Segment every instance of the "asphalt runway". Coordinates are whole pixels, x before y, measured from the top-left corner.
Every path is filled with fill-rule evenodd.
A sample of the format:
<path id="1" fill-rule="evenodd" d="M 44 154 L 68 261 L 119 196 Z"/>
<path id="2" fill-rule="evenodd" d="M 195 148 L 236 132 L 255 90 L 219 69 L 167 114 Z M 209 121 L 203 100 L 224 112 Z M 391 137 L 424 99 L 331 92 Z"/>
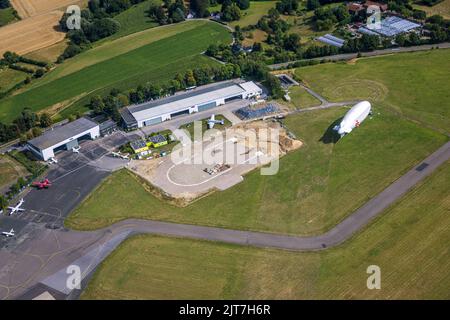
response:
<path id="1" fill-rule="evenodd" d="M 115 139 L 123 139 L 116 135 L 111 140 L 89 141 L 82 144 L 80 154 L 65 152 L 57 156 L 59 163 L 51 166 L 48 177 L 54 180 L 51 188 L 47 190 L 32 190 L 25 198 L 24 208 L 29 210 L 18 215 L 0 217 L 0 230 L 14 228 L 17 236 L 10 238 L 3 238 L 0 243 L 0 299 L 34 298 L 47 290 L 57 299 L 69 299 L 73 292 L 65 287 L 67 276 L 67 267 L 75 263 L 80 266 L 83 277 L 83 288 L 87 281 L 88 277 L 104 259 L 126 238 L 136 233 L 147 233 L 168 236 L 182 237 L 239 244 L 246 246 L 267 247 L 290 250 L 321 250 L 340 244 L 362 229 L 375 217 L 383 213 L 386 208 L 399 199 L 420 181 L 433 172 L 441 165 L 450 159 L 450 141 L 409 171 L 387 188 L 326 233 L 318 236 L 300 237 L 276 234 L 153 221 L 125 220 L 103 229 L 90 232 L 79 232 L 61 228 L 63 219 L 110 172 L 98 166 L 92 167 L 92 159 L 99 163 L 114 143 Z"/>
<path id="2" fill-rule="evenodd" d="M 48 189 L 44 189 L 40 190 L 36 189 L 30 191 L 28 195 L 23 199 L 25 200 L 23 208 L 27 210 L 16 215 L 17 218 L 31 221 L 51 224 L 55 224 L 59 227 L 62 227 L 63 222 L 66 217 L 103 179 L 109 175 L 109 172 L 86 165 L 74 171 L 69 173 L 62 179 L 58 179 L 52 182 L 52 186 Z M 34 219 L 41 219 L 37 221 Z"/>

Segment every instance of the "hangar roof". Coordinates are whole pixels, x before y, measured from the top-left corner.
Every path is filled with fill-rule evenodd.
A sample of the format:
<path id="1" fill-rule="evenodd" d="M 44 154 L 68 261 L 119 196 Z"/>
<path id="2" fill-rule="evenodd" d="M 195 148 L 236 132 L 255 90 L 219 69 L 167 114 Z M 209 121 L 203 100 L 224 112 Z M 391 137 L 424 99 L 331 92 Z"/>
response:
<path id="1" fill-rule="evenodd" d="M 232 80 L 200 87 L 189 91 L 179 93 L 169 97 L 153 101 L 148 102 L 138 105 L 128 107 L 128 109 L 137 121 L 142 121 L 157 117 L 164 114 L 168 114 L 177 112 L 193 106 L 200 105 L 223 98 L 232 97 L 245 92 L 247 88 L 251 88 L 251 84 L 247 83 L 242 84 Z M 257 86 L 254 83 L 253 86 Z"/>
<path id="2" fill-rule="evenodd" d="M 76 120 L 60 126 L 57 126 L 45 132 L 40 136 L 28 141 L 28 143 L 37 148 L 42 150 L 51 147 L 72 137 L 80 134 L 90 129 L 94 128 L 99 125 L 91 120 L 82 117 Z"/>

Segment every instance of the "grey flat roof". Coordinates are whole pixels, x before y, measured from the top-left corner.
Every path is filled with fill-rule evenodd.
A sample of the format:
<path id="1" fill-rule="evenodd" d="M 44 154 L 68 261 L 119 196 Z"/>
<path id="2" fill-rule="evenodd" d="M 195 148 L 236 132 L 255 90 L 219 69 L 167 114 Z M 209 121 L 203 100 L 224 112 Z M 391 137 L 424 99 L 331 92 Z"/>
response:
<path id="1" fill-rule="evenodd" d="M 147 120 L 166 113 L 172 113 L 197 105 L 221 98 L 236 95 L 245 92 L 245 89 L 237 82 L 233 80 L 205 86 L 185 92 L 180 93 L 169 97 L 148 102 L 138 105 L 128 107 L 128 109 L 136 120 Z"/>
<path id="2" fill-rule="evenodd" d="M 71 122 L 67 123 L 67 124 L 55 127 L 45 132 L 40 136 L 28 141 L 28 143 L 37 148 L 42 150 L 53 146 L 76 135 L 80 134 L 99 125 L 95 122 L 83 117 Z"/>
<path id="3" fill-rule="evenodd" d="M 135 125 L 137 126 L 137 122 L 127 107 L 126 107 L 120 110 L 120 112 L 121 116 L 125 123 L 127 127 L 129 127 Z"/>

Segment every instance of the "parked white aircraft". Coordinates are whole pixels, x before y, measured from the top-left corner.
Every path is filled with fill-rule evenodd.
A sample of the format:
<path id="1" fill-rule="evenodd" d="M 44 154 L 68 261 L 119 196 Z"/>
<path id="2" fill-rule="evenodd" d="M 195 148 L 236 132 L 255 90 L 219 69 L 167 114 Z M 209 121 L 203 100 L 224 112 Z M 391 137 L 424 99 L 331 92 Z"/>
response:
<path id="1" fill-rule="evenodd" d="M 57 159 L 53 157 L 49 159 L 48 162 L 50 164 L 54 164 L 58 163 Z"/>
<path id="2" fill-rule="evenodd" d="M 2 236 L 3 235 L 7 237 L 11 237 L 15 236 L 15 232 L 12 228 L 9 232 L 6 231 L 2 232 Z"/>
<path id="3" fill-rule="evenodd" d="M 77 147 L 73 147 L 72 149 L 73 153 L 75 153 L 79 154 L 80 152 L 80 147 L 79 146 Z"/>
<path id="4" fill-rule="evenodd" d="M 21 199 L 18 204 L 14 207 L 9 207 L 7 208 L 11 210 L 10 215 L 14 214 L 16 212 L 25 211 L 25 209 L 20 208 L 24 202 L 24 201 L 25 200 Z"/>
<path id="5" fill-rule="evenodd" d="M 208 128 L 211 129 L 213 128 L 215 124 L 219 124 L 224 125 L 224 120 L 215 120 L 215 116 L 214 113 L 208 121 L 207 119 Z"/>
<path id="6" fill-rule="evenodd" d="M 126 154 L 122 154 L 119 152 L 112 152 L 111 154 L 115 157 L 116 157 L 124 159 L 129 159 L 129 155 L 128 153 Z"/>
<path id="7" fill-rule="evenodd" d="M 359 127 L 361 124 L 371 112 L 371 106 L 370 102 L 366 101 L 362 101 L 353 106 L 346 114 L 339 125 L 335 126 L 333 130 L 337 131 L 340 136 L 342 137 L 347 134 L 351 132 L 355 127 Z"/>

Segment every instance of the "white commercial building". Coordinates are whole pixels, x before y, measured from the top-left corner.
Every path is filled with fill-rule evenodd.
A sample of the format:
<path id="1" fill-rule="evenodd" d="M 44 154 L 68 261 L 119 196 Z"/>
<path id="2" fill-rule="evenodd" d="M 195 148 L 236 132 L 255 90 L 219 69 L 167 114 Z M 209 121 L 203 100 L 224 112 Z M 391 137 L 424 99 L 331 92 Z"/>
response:
<path id="1" fill-rule="evenodd" d="M 138 128 L 159 123 L 180 115 L 204 111 L 224 104 L 233 100 L 242 99 L 248 99 L 260 96 L 262 93 L 262 89 L 252 81 L 246 82 L 232 80 L 203 86 L 187 91 L 178 93 L 169 97 L 136 105 L 125 108 L 121 113 L 126 127 L 130 129 L 138 127 Z"/>
<path id="2" fill-rule="evenodd" d="M 55 127 L 45 132 L 40 136 L 31 140 L 29 140 L 27 146 L 29 150 L 33 152 L 36 156 L 45 161 L 55 156 L 55 153 L 60 150 L 70 150 L 75 147 L 77 147 L 80 140 L 87 139 L 95 139 L 100 136 L 100 131 L 99 124 L 86 118 L 81 118 L 67 124 Z"/>

